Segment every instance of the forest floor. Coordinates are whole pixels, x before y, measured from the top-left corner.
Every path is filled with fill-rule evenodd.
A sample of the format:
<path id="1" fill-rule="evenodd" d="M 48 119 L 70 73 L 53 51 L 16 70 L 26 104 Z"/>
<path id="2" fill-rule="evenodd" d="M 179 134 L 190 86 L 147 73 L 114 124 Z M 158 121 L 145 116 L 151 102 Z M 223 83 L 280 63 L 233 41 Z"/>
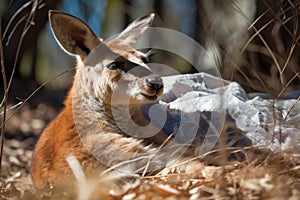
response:
<path id="1" fill-rule="evenodd" d="M 0 182 L 0 199 L 74 199 L 76 194 L 78 199 L 191 199 L 284 199 L 295 200 L 300 199 L 300 162 L 290 153 L 284 153 L 278 154 L 268 153 L 258 159 L 248 157 L 244 162 L 231 162 L 224 165 L 210 165 L 203 163 L 198 169 L 194 169 L 192 173 L 183 173 L 172 168 L 164 169 L 162 172 L 152 176 L 146 176 L 123 184 L 115 191 L 114 186 L 108 181 L 102 181 L 102 183 L 93 184 L 94 192 L 80 184 L 76 193 L 72 191 L 62 188 L 56 188 L 50 187 L 42 191 L 37 192 L 33 186 L 30 175 L 30 164 L 33 153 L 34 145 L 37 140 L 38 136 L 45 127 L 56 115 L 58 111 L 52 107 L 45 104 L 40 104 L 33 108 L 29 104 L 25 104 L 18 112 L 14 113 L 6 127 L 7 134 L 4 144 Z M 12 115 L 13 110 L 8 112 L 8 116 Z"/>

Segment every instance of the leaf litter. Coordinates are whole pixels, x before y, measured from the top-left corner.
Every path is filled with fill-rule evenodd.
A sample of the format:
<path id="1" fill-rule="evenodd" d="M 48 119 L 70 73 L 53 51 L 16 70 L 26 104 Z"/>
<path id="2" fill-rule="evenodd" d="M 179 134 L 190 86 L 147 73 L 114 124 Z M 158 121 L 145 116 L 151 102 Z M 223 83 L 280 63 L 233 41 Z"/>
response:
<path id="1" fill-rule="evenodd" d="M 16 133 L 26 133 L 26 137 L 21 140 L 14 136 L 10 139 L 6 139 L 4 147 L 4 154 L 0 180 L 0 199 L 79 199 L 86 197 L 89 199 L 122 199 L 126 200 L 133 199 L 224 199 L 288 199 L 293 200 L 299 199 L 300 193 L 300 162 L 288 153 L 283 152 L 275 154 L 267 150 L 262 159 L 247 159 L 242 162 L 229 162 L 222 165 L 216 165 L 198 160 L 198 164 L 194 165 L 195 161 L 191 161 L 189 167 L 185 164 L 179 168 L 169 167 L 156 174 L 142 177 L 137 175 L 124 179 L 120 184 L 116 178 L 98 176 L 98 180 L 87 181 L 85 186 L 78 183 L 75 190 L 72 188 L 57 188 L 49 185 L 42 191 L 36 191 L 33 186 L 30 174 L 30 165 L 34 146 L 38 134 L 51 119 L 56 112 L 53 108 L 47 108 L 45 105 L 41 105 L 36 108 L 26 106 L 13 116 L 12 123 L 7 123 L 8 131 L 12 130 Z M 28 123 L 28 130 L 16 125 L 20 121 Z M 43 115 L 40 110 L 41 106 L 48 114 Z M 255 157 L 249 153 L 248 158 Z M 33 121 L 38 118 L 41 122 Z M 35 123 L 40 125 L 33 125 Z"/>

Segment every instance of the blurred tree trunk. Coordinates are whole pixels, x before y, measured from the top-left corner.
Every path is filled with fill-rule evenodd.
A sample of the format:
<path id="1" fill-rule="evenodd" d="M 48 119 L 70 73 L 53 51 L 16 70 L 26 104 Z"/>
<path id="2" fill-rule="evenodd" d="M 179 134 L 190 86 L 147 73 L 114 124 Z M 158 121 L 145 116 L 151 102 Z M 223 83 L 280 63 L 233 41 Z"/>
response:
<path id="1" fill-rule="evenodd" d="M 1 18 L 2 28 L 2 34 L 6 31 L 5 37 L 3 37 L 3 41 L 4 61 L 6 69 L 6 75 L 8 80 L 12 75 L 14 66 L 16 66 L 14 78 L 18 79 L 22 78 L 19 71 L 20 62 L 25 52 L 29 50 L 31 57 L 31 72 L 28 78 L 33 81 L 35 81 L 34 73 L 35 69 L 38 37 L 41 32 L 45 26 L 48 19 L 48 10 L 55 9 L 58 4 L 61 0 L 49 0 L 39 1 L 35 11 L 34 5 L 36 1 L 28 0 L 15 0 L 11 1 L 8 8 Z M 22 35 L 26 29 L 26 24 L 30 26 L 30 27 L 24 37 L 23 41 L 21 41 Z M 29 18 L 30 15 L 33 16 L 30 23 L 26 22 Z M 19 55 L 18 53 L 18 47 L 20 45 Z M 30 4 L 25 7 L 26 4 Z"/>

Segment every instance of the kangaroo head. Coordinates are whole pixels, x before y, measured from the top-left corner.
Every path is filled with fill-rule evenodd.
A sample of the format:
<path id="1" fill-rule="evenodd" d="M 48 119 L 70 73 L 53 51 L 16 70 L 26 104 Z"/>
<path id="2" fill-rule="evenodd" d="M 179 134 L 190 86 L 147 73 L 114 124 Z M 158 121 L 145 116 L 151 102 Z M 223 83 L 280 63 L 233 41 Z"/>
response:
<path id="1" fill-rule="evenodd" d="M 84 95 L 88 95 L 98 100 L 107 104 L 126 104 L 130 101 L 132 103 L 142 103 L 153 102 L 162 94 L 163 86 L 162 79 L 151 71 L 147 65 L 147 55 L 134 49 L 133 46 L 138 39 L 152 22 L 154 18 L 154 14 L 139 18 L 132 22 L 127 28 L 114 38 L 106 40 L 97 37 L 89 27 L 81 20 L 73 16 L 55 11 L 50 11 L 49 14 L 50 23 L 53 34 L 60 45 L 66 52 L 77 57 L 78 65 L 75 80 L 84 92 Z"/>

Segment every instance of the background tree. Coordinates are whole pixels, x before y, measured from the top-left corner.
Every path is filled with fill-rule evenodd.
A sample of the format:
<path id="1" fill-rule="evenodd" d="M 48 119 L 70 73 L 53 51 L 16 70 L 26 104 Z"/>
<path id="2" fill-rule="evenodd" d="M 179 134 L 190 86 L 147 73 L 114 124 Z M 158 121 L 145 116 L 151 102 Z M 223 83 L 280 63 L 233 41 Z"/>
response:
<path id="1" fill-rule="evenodd" d="M 33 84 L 36 85 L 35 71 L 37 58 L 37 43 L 39 35 L 45 26 L 45 25 L 48 20 L 48 10 L 56 8 L 60 0 L 48 0 L 40 1 L 19 0 L 17 1 L 13 1 L 7 2 L 8 6 L 5 12 L 2 14 L 1 19 L 3 38 L 2 37 L 3 45 L 4 61 L 6 69 L 6 75 L 8 79 L 12 77 L 17 81 L 23 80 L 22 83 L 16 83 L 25 88 Z M 29 53 L 31 60 L 29 66 L 31 70 L 27 77 L 21 77 L 19 68 L 21 60 L 26 52 Z M 1 95 L 3 92 L 1 89 Z"/>

